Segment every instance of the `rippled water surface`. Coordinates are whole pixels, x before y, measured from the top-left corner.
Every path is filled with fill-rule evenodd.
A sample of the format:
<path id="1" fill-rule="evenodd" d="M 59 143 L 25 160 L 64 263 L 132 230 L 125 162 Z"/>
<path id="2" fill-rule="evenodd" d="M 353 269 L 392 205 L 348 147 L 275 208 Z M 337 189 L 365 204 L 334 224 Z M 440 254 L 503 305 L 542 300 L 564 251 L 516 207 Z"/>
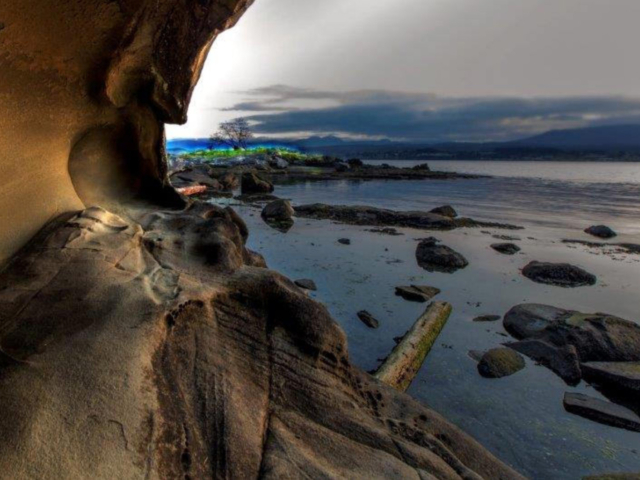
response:
<path id="1" fill-rule="evenodd" d="M 492 178 L 445 181 L 424 181 L 310 182 L 276 187 L 276 194 L 297 204 L 316 202 L 371 205 L 400 210 L 427 210 L 443 204 L 452 204 L 463 216 L 519 224 L 526 229 L 515 233 L 489 229 L 463 229 L 450 232 L 427 232 L 401 228 L 404 236 L 381 236 L 362 228 L 300 218 L 286 235 L 269 228 L 261 221 L 259 209 L 243 206 L 236 207 L 251 228 L 249 246 L 265 255 L 270 266 L 293 278 L 313 278 L 319 286 L 313 296 L 324 303 L 348 335 L 352 361 L 366 370 L 375 368 L 394 346 L 393 337 L 404 334 L 425 307 L 394 296 L 394 286 L 414 283 L 436 286 L 443 291 L 437 298 L 452 303 L 454 311 L 409 392 L 470 433 L 494 453 L 528 477 L 544 479 L 575 479 L 587 474 L 640 471 L 640 434 L 604 426 L 564 412 L 561 396 L 569 390 L 600 397 L 598 392 L 584 384 L 570 388 L 550 371 L 527 360 L 527 368 L 513 376 L 493 381 L 480 377 L 468 350 L 493 348 L 508 340 L 501 322 L 477 323 L 471 320 L 481 314 L 504 314 L 511 307 L 522 302 L 537 302 L 585 311 L 604 311 L 636 321 L 640 318 L 640 255 L 603 255 L 597 250 L 563 244 L 561 238 L 592 239 L 581 231 L 591 224 L 604 223 L 619 231 L 621 241 L 640 243 L 640 164 L 617 164 L 517 162 L 430 162 L 432 169 L 496 175 Z M 520 275 L 520 269 L 531 260 L 572 262 L 599 276 L 597 286 L 573 289 L 565 289 L 533 283 Z M 468 258 L 470 266 L 454 274 L 430 273 L 417 267 L 415 256 L 416 239 L 433 234 Z M 490 234 L 520 235 L 521 253 L 510 258 L 495 252 L 488 246 L 496 241 Z M 382 322 L 378 330 L 367 329 L 354 315 L 363 308 L 368 310 Z M 351 246 L 339 245 L 337 238 L 351 238 Z"/>

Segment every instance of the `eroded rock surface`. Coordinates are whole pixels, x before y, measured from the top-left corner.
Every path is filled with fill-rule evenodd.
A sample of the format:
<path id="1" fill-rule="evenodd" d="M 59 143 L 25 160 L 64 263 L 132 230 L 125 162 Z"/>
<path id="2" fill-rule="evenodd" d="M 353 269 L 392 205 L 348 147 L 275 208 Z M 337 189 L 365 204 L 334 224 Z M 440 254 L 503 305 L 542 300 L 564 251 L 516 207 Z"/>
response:
<path id="1" fill-rule="evenodd" d="M 83 0 L 3 0 L 0 4 L 0 22 L 5 26 L 0 32 L 0 155 L 2 170 L 0 177 L 0 218 L 6 227 L 0 233 L 0 260 L 5 260 L 22 246 L 50 219 L 64 212 L 98 204 L 104 205 L 142 199 L 166 206 L 183 207 L 183 201 L 169 185 L 164 157 L 164 122 L 184 124 L 191 95 L 212 42 L 220 33 L 234 24 L 253 0 L 207 0 L 193 3 L 186 0 L 129 0 L 107 1 Z"/>
<path id="2" fill-rule="evenodd" d="M 48 226 L 0 274 L 0 466 L 6 478 L 118 478 L 278 478 L 298 475 L 373 478 L 517 478 L 517 474 L 500 463 L 478 444 L 436 414 L 350 365 L 344 334 L 322 305 L 310 299 L 288 279 L 264 268 L 264 260 L 245 248 L 246 228 L 233 210 L 195 204 L 187 212 L 136 212 L 137 222 L 96 208 L 61 217 Z"/>

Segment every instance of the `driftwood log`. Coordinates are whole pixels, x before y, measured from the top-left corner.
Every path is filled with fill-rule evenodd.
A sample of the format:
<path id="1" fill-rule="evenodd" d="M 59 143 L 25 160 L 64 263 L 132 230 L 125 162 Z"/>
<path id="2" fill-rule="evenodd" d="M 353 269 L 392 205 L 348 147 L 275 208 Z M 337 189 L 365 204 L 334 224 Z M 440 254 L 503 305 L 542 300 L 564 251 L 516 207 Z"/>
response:
<path id="1" fill-rule="evenodd" d="M 448 319 L 453 309 L 449 303 L 437 301 L 430 304 L 393 350 L 373 376 L 401 391 L 406 391 L 419 370 Z"/>

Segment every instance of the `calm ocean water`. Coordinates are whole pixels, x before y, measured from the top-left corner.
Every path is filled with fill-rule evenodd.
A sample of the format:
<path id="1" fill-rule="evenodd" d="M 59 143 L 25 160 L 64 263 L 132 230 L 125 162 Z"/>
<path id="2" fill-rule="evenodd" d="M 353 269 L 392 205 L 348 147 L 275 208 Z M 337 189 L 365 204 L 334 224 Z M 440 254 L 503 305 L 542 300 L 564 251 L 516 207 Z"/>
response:
<path id="1" fill-rule="evenodd" d="M 619 163 L 467 162 L 429 162 L 433 169 L 490 175 L 494 178 L 438 181 L 348 181 L 310 182 L 276 186 L 276 194 L 297 204 L 320 202 L 336 204 L 362 204 L 402 210 L 427 210 L 443 204 L 452 204 L 462 216 L 519 224 L 526 229 L 515 233 L 523 252 L 510 258 L 496 253 L 488 246 L 496 240 L 490 235 L 515 232 L 466 228 L 449 232 L 427 232 L 401 228 L 403 236 L 392 237 L 373 234 L 365 228 L 299 218 L 286 235 L 264 225 L 257 208 L 235 205 L 250 227 L 249 247 L 263 253 L 271 267 L 292 278 L 313 278 L 319 289 L 311 295 L 325 304 L 348 335 L 351 360 L 365 370 L 374 369 L 394 346 L 393 337 L 404 334 L 425 307 L 394 296 L 394 286 L 414 283 L 436 286 L 443 291 L 437 298 L 453 304 L 453 314 L 408 392 L 464 429 L 502 459 L 532 479 L 575 479 L 587 474 L 640 471 L 640 434 L 601 425 L 563 411 L 562 398 L 567 390 L 602 397 L 586 384 L 568 388 L 556 375 L 528 360 L 526 369 L 512 376 L 494 381 L 480 377 L 467 351 L 491 349 L 509 340 L 500 322 L 478 324 L 471 319 L 482 314 L 503 314 L 518 303 L 535 302 L 584 311 L 604 311 L 635 321 L 640 321 L 640 255 L 603 255 L 590 249 L 562 244 L 561 238 L 592 239 L 581 231 L 591 224 L 604 223 L 619 231 L 619 240 L 640 243 L 640 164 Z M 599 276 L 595 287 L 565 289 L 533 283 L 522 276 L 519 270 L 531 260 L 574 263 Z M 432 234 L 467 257 L 470 266 L 454 274 L 430 273 L 418 268 L 414 257 L 417 239 Z M 366 308 L 381 321 L 380 329 L 370 330 L 357 319 L 356 311 Z M 337 238 L 351 238 L 351 246 L 340 245 Z M 407 166 L 418 162 L 397 162 Z"/>
<path id="2" fill-rule="evenodd" d="M 397 183 L 388 181 L 348 182 L 333 182 L 322 184 L 309 183 L 283 187 L 287 195 L 303 203 L 316 202 L 353 204 L 364 203 L 386 208 L 406 210 L 427 210 L 444 203 L 452 203 L 462 215 L 483 219 L 552 227 L 582 229 L 597 223 L 605 223 L 625 234 L 633 235 L 640 234 L 640 163 L 537 162 L 513 162 L 435 161 L 430 163 L 432 170 L 453 171 L 493 176 L 488 178 L 459 181 L 406 181 Z M 410 166 L 424 162 L 408 161 L 370 161 L 370 163 L 388 163 L 403 166 Z"/>

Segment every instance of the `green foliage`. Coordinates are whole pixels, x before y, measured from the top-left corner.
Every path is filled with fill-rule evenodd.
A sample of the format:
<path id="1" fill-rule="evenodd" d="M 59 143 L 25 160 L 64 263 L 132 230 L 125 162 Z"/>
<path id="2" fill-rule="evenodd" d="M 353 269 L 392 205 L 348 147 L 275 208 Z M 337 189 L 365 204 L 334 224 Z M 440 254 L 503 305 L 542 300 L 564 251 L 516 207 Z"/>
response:
<path id="1" fill-rule="evenodd" d="M 237 150 L 231 149 L 221 149 L 199 150 L 180 155 L 186 159 L 195 158 L 202 158 L 206 160 L 221 159 L 232 159 L 240 156 L 263 155 L 276 155 L 291 163 L 311 161 L 317 161 L 323 158 L 319 155 L 311 155 L 299 152 L 291 149 L 266 147 L 254 147 L 250 148 Z"/>

